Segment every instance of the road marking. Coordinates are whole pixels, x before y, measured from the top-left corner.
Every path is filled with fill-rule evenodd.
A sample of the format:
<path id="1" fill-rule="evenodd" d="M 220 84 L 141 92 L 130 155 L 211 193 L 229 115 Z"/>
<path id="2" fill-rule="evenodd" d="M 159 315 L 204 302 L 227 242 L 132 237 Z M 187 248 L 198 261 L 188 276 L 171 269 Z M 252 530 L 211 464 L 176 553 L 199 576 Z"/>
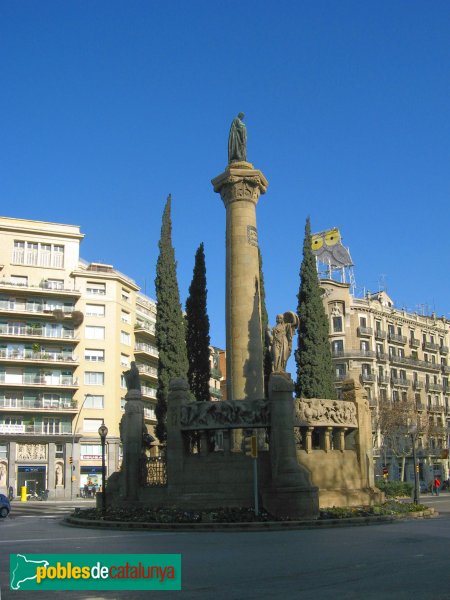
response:
<path id="1" fill-rule="evenodd" d="M 57 538 L 53 537 L 49 538 L 32 538 L 26 539 L 4 540 L 0 540 L 0 545 L 15 544 L 26 542 L 33 542 L 37 543 L 46 542 L 52 542 L 54 543 L 59 541 L 63 542 L 69 540 L 96 540 L 100 539 L 104 541 L 111 538 L 131 537 L 125 533 L 124 534 L 105 536 L 92 536 L 74 537 L 70 538 L 66 537 Z M 180 535 L 193 532 L 138 532 L 140 533 L 145 533 L 151 537 Z M 137 532 L 127 532 L 135 535 Z"/>

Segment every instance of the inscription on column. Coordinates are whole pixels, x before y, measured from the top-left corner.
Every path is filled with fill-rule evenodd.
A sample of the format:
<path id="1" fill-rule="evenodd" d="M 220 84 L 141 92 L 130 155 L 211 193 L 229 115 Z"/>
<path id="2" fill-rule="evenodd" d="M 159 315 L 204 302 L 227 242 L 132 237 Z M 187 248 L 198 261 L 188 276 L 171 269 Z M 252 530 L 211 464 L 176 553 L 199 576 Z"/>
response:
<path id="1" fill-rule="evenodd" d="M 258 247 L 258 243 L 257 230 L 254 226 L 251 225 L 247 225 L 247 239 L 249 244 Z"/>

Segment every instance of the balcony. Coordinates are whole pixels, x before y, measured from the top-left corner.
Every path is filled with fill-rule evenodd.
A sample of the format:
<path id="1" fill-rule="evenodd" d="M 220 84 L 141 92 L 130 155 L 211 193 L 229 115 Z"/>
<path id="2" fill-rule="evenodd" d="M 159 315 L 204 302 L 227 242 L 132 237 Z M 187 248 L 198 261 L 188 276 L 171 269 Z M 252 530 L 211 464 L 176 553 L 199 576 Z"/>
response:
<path id="1" fill-rule="evenodd" d="M 383 352 L 377 351 L 376 353 L 376 357 L 378 361 L 385 362 L 388 360 L 388 356 L 387 354 Z"/>
<path id="2" fill-rule="evenodd" d="M 424 342 L 422 346 L 424 351 L 431 351 L 435 352 L 439 351 L 440 347 L 439 344 L 434 343 L 430 342 Z"/>
<path id="3" fill-rule="evenodd" d="M 429 411 L 434 412 L 440 412 L 444 411 L 444 406 L 434 402 L 433 402 L 429 404 L 428 409 Z"/>
<path id="4" fill-rule="evenodd" d="M 62 353 L 42 352 L 34 352 L 27 350 L 18 350 L 0 349 L 0 360 L 7 362 L 9 361 L 34 362 L 44 363 L 55 362 L 71 364 L 78 363 L 78 358 L 74 355 L 70 355 Z"/>
<path id="5" fill-rule="evenodd" d="M 420 346 L 420 340 L 416 338 L 412 337 L 409 340 L 409 344 L 411 348 L 419 348 Z"/>
<path id="6" fill-rule="evenodd" d="M 425 406 L 424 403 L 420 402 L 416 402 L 416 410 L 420 411 L 424 411 L 425 410 Z"/>
<path id="7" fill-rule="evenodd" d="M 50 387 L 48 388 L 57 387 L 71 387 L 73 388 L 78 387 L 78 379 L 71 376 L 63 375 L 56 377 L 52 375 L 44 375 L 25 373 L 15 377 L 13 380 L 7 380 L 4 373 L 0 373 L 0 383 L 11 387 L 15 387 L 25 385 L 34 387 L 37 386 Z"/>
<path id="8" fill-rule="evenodd" d="M 406 336 L 396 334 L 392 333 L 389 333 L 388 336 L 389 342 L 405 345 L 403 344 L 406 344 L 407 340 Z"/>
<path id="9" fill-rule="evenodd" d="M 389 357 L 390 362 L 394 364 L 409 364 L 408 360 L 406 357 L 397 355 L 395 354 L 391 354 Z"/>
<path id="10" fill-rule="evenodd" d="M 442 345 L 441 345 L 439 350 L 441 355 L 447 355 L 449 351 L 449 350 L 448 346 Z"/>
<path id="11" fill-rule="evenodd" d="M 357 328 L 357 335 L 361 337 L 363 337 L 372 336 L 373 332 L 373 329 L 370 327 L 363 327 L 361 326 Z"/>
<path id="12" fill-rule="evenodd" d="M 22 290 L 26 292 L 31 290 L 33 294 L 42 294 L 54 296 L 79 297 L 82 295 L 80 290 L 64 288 L 65 287 L 57 285 L 53 282 L 47 281 L 43 281 L 38 285 L 19 283 L 4 279 L 0 281 L 0 289 L 13 291 L 16 295 L 17 292 Z"/>
<path id="13" fill-rule="evenodd" d="M 141 392 L 143 396 L 149 398 L 156 399 L 157 396 L 156 395 L 157 390 L 154 388 L 146 386 L 141 385 Z"/>
<path id="14" fill-rule="evenodd" d="M 405 378 L 392 377 L 391 380 L 391 384 L 395 386 L 404 387 L 409 387 L 411 381 Z"/>
<path id="15" fill-rule="evenodd" d="M 158 357 L 158 351 L 156 347 L 152 345 L 140 342 L 135 344 L 135 354 L 147 354 L 153 357 Z"/>
<path id="16" fill-rule="evenodd" d="M 336 382 L 341 382 L 345 380 L 347 376 L 346 373 L 336 373 L 334 378 Z"/>
<path id="17" fill-rule="evenodd" d="M 413 380 L 413 388 L 416 390 L 422 390 L 424 387 L 424 383 L 418 380 Z"/>
<path id="18" fill-rule="evenodd" d="M 385 340 L 387 336 L 386 331 L 381 330 L 379 329 L 375 329 L 375 338 L 379 340 Z"/>
<path id="19" fill-rule="evenodd" d="M 378 384 L 381 385 L 388 385 L 390 382 L 390 378 L 387 376 L 380 376 L 379 374 L 378 379 Z"/>
<path id="20" fill-rule="evenodd" d="M 68 340 L 75 339 L 75 334 L 73 329 L 57 329 L 47 328 L 40 326 L 21 326 L 2 324 L 0 326 L 0 336 L 35 338 L 42 338 L 61 339 Z"/>
<path id="21" fill-rule="evenodd" d="M 444 388 L 442 384 L 430 382 L 426 386 L 427 392 L 442 392 Z"/>
<path id="22" fill-rule="evenodd" d="M 332 357 L 335 358 L 376 358 L 376 352 L 369 350 L 350 350 L 348 351 L 332 351 Z"/>
<path id="23" fill-rule="evenodd" d="M 371 383 L 375 382 L 377 378 L 376 374 L 364 372 L 361 375 L 361 381 L 364 383 Z"/>
<path id="24" fill-rule="evenodd" d="M 144 407 L 144 419 L 146 420 L 153 421 L 157 421 L 156 416 L 153 408 L 148 408 Z"/>
<path id="25" fill-rule="evenodd" d="M 137 321 L 134 326 L 135 333 L 139 334 L 140 333 L 144 333 L 153 336 L 155 335 L 155 323 L 150 321 Z"/>
<path id="26" fill-rule="evenodd" d="M 218 389 L 210 387 L 209 390 L 210 394 L 214 399 L 218 400 L 222 400 L 222 393 L 220 389 Z"/>
<path id="27" fill-rule="evenodd" d="M 445 365 L 441 365 L 442 367 L 442 372 L 446 374 L 450 374 L 450 366 Z"/>
<path id="28" fill-rule="evenodd" d="M 8 300 L 0 300 L 0 312 L 4 313 L 8 313 L 12 315 L 28 315 L 32 314 L 37 316 L 48 317 L 49 314 L 53 315 L 57 311 L 62 313 L 63 318 L 70 318 L 75 310 L 75 306 L 70 307 L 61 305 L 62 306 L 51 306 L 46 304 L 42 304 L 30 302 L 22 303 L 12 302 Z"/>
<path id="29" fill-rule="evenodd" d="M 147 365 L 138 363 L 137 365 L 136 365 L 140 374 L 147 375 L 152 377 L 157 378 L 158 374 L 157 368 Z"/>
<path id="30" fill-rule="evenodd" d="M 30 411 L 41 410 L 49 412 L 62 411 L 76 413 L 78 410 L 77 401 L 69 399 L 49 400 L 38 397 L 34 399 L 22 399 L 0 398 L 0 409 L 8 409 L 14 411 L 18 410 L 23 411 Z"/>
<path id="31" fill-rule="evenodd" d="M 36 425 L 15 424 L 15 425 L 0 423 L 0 434 L 9 435 L 25 435 L 48 436 L 58 436 L 62 435 L 67 436 L 72 435 L 71 423 L 62 423 L 56 424 L 52 427 L 45 426 L 44 424 Z"/>

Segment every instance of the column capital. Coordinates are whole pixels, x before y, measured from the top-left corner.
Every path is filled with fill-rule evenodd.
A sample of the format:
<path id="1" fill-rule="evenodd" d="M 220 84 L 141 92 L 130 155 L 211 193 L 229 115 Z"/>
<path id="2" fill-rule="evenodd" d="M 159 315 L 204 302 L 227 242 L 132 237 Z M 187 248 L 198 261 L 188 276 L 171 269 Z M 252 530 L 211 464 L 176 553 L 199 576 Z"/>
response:
<path id="1" fill-rule="evenodd" d="M 256 205 L 260 195 L 265 193 L 268 186 L 268 181 L 260 170 L 255 169 L 251 163 L 242 161 L 229 164 L 223 173 L 212 180 L 212 184 L 215 192 L 220 194 L 226 208 L 231 202 L 242 201 L 251 202 Z"/>

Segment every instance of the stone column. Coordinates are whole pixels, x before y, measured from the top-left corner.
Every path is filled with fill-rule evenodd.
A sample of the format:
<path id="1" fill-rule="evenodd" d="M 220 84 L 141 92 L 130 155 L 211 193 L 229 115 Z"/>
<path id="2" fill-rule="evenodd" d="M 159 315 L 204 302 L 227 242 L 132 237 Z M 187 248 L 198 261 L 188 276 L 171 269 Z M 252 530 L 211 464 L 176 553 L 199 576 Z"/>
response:
<path id="1" fill-rule="evenodd" d="M 180 378 L 175 378 L 170 381 L 169 388 L 168 402 L 167 423 L 167 478 L 169 491 L 176 494 L 183 482 L 183 471 L 185 448 L 185 444 L 181 429 L 181 413 L 184 405 L 189 404 L 189 388 L 187 380 Z"/>
<path id="2" fill-rule="evenodd" d="M 220 194 L 226 209 L 226 340 L 227 400 L 260 399 L 264 397 L 263 372 L 263 354 L 261 330 L 258 243 L 256 223 L 256 205 L 260 195 L 265 193 L 268 183 L 261 171 L 255 169 L 251 163 L 241 161 L 229 164 L 224 172 L 212 181 L 214 191 Z"/>
<path id="3" fill-rule="evenodd" d="M 122 417 L 120 424 L 120 435 L 123 446 L 123 468 L 125 493 L 125 497 L 129 500 L 138 500 L 138 492 L 141 474 L 140 471 L 141 464 L 140 462 L 142 450 L 142 440 L 144 425 L 144 409 L 140 390 L 130 389 L 125 396 L 126 402 L 125 409 L 125 413 Z"/>

